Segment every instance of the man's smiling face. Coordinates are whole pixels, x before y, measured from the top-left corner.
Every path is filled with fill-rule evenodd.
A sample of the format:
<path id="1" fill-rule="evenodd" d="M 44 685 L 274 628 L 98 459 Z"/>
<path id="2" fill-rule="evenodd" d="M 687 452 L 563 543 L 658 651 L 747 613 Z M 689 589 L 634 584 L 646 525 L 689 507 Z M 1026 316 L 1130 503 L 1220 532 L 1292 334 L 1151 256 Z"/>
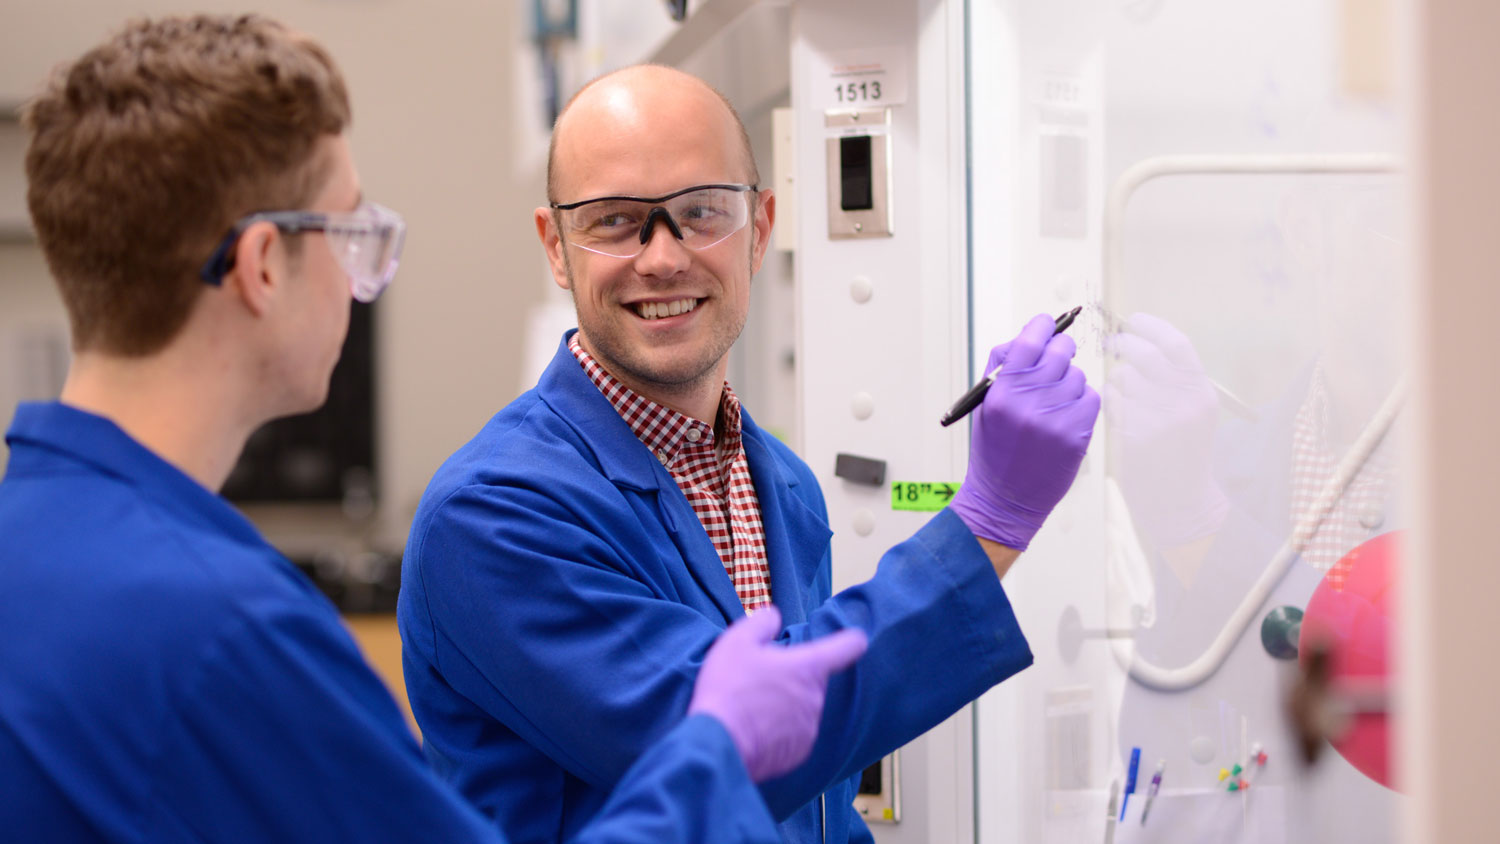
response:
<path id="1" fill-rule="evenodd" d="M 689 250 L 664 221 L 655 221 L 646 247 L 631 259 L 604 255 L 578 248 L 559 236 L 551 209 L 537 209 L 555 281 L 573 294 L 580 330 L 580 342 L 609 372 L 648 398 L 679 393 L 693 385 L 723 381 L 728 352 L 743 328 L 748 314 L 751 277 L 763 258 L 771 226 L 770 195 L 739 194 L 751 207 L 751 223 L 722 241 L 699 251 Z M 717 95 L 696 79 L 664 68 L 638 68 L 596 84 L 578 97 L 559 122 L 555 159 L 557 200 L 563 204 L 610 195 L 661 196 L 695 185 L 746 183 L 751 177 L 736 122 Z"/>

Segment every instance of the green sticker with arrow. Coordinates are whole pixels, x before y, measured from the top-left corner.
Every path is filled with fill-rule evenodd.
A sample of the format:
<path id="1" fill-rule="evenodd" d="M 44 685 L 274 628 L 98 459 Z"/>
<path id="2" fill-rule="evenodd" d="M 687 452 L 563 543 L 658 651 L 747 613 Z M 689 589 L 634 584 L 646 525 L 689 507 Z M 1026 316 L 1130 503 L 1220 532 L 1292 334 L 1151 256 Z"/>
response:
<path id="1" fill-rule="evenodd" d="M 892 506 L 893 510 L 931 512 L 940 511 L 949 504 L 959 488 L 961 484 L 944 482 L 892 482 Z"/>

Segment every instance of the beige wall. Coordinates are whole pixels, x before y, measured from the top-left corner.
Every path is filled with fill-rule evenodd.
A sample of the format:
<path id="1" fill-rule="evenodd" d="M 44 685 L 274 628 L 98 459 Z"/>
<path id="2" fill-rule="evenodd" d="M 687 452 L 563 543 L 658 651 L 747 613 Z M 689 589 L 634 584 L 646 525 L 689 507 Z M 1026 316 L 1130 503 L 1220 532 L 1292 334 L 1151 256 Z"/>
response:
<path id="1" fill-rule="evenodd" d="M 1500 341 L 1493 323 L 1500 308 L 1500 254 L 1496 248 L 1495 196 L 1500 192 L 1500 164 L 1494 139 L 1500 130 L 1500 56 L 1494 42 L 1500 31 L 1500 6 L 1492 0 L 1405 0 L 1414 75 L 1411 81 L 1419 284 L 1414 298 L 1417 446 L 1414 458 L 1420 503 L 1407 582 L 1403 585 L 1402 696 L 1398 702 L 1407 713 L 1400 749 L 1413 800 L 1402 840 L 1419 843 L 1499 841 L 1491 789 L 1500 741 L 1493 717 L 1500 692 L 1500 661 L 1495 658 L 1494 621 L 1500 574 L 1494 551 L 1495 488 L 1500 472 L 1500 449 L 1495 422 L 1500 413 L 1500 380 L 1495 373 Z"/>
<path id="2" fill-rule="evenodd" d="M 406 214 L 410 228 L 400 276 L 380 304 L 377 349 L 379 446 L 385 495 L 377 535 L 399 548 L 420 493 L 438 464 L 519 391 L 518 367 L 528 307 L 544 297 L 549 283 L 530 222 L 530 209 L 542 198 L 542 161 L 515 161 L 517 105 L 514 94 L 517 44 L 524 40 L 525 4 L 476 0 L 382 0 L 358 3 L 311 0 L 265 0 L 256 9 L 313 34 L 331 50 L 349 79 L 356 117 L 351 138 L 367 195 Z M 85 0 L 17 3 L 11 0 L 0 28 L 0 104 L 23 101 L 56 62 L 75 56 L 133 14 L 180 11 L 181 4 L 140 0 L 131 3 Z M 64 326 L 61 310 L 33 246 L 0 245 L 0 356 L 14 358 L 16 326 Z M 0 416 L 8 423 L 15 392 L 12 361 L 0 359 Z M 204 0 L 189 8 L 238 12 L 243 6 Z M 318 523 L 303 531 L 336 531 L 338 524 Z"/>

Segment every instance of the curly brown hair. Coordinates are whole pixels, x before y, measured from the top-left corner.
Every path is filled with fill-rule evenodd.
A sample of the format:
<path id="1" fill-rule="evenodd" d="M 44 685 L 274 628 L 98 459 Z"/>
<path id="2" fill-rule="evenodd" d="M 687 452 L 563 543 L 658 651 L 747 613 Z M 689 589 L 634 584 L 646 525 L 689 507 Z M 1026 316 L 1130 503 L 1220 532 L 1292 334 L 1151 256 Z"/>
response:
<path id="1" fill-rule="evenodd" d="M 329 54 L 312 39 L 264 16 L 196 16 L 136 21 L 54 73 L 40 94 L 25 106 L 22 119 L 31 136 L 25 159 L 28 205 L 37 236 L 69 315 L 75 349 L 139 357 L 159 351 L 178 333 L 204 286 L 196 272 L 237 218 L 261 210 L 304 207 L 322 186 L 327 167 L 317 154 L 321 137 L 342 133 L 352 119 L 345 82 Z"/>

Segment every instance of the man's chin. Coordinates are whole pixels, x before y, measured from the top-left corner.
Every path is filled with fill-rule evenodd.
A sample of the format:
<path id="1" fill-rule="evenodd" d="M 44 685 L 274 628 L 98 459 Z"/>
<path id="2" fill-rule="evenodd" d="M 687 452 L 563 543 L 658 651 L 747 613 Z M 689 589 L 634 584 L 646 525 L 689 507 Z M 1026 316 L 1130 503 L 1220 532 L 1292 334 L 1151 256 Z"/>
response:
<path id="1" fill-rule="evenodd" d="M 315 385 L 307 385 L 302 389 L 287 395 L 279 407 L 274 418 L 282 418 L 315 412 L 323 407 L 328 399 L 330 388 L 329 381 L 325 379 Z"/>
<path id="2" fill-rule="evenodd" d="M 695 386 L 713 374 L 723 356 L 713 356 L 714 344 L 699 336 L 668 340 L 659 336 L 651 338 L 629 338 L 628 333 L 618 332 L 598 338 L 584 330 L 585 348 L 593 347 L 590 352 L 597 362 L 613 375 L 626 381 L 674 390 Z"/>
<path id="3" fill-rule="evenodd" d="M 713 372 L 715 362 L 706 362 L 700 357 L 638 356 L 621 367 L 625 376 L 643 383 L 673 389 L 690 387 L 700 383 Z"/>

